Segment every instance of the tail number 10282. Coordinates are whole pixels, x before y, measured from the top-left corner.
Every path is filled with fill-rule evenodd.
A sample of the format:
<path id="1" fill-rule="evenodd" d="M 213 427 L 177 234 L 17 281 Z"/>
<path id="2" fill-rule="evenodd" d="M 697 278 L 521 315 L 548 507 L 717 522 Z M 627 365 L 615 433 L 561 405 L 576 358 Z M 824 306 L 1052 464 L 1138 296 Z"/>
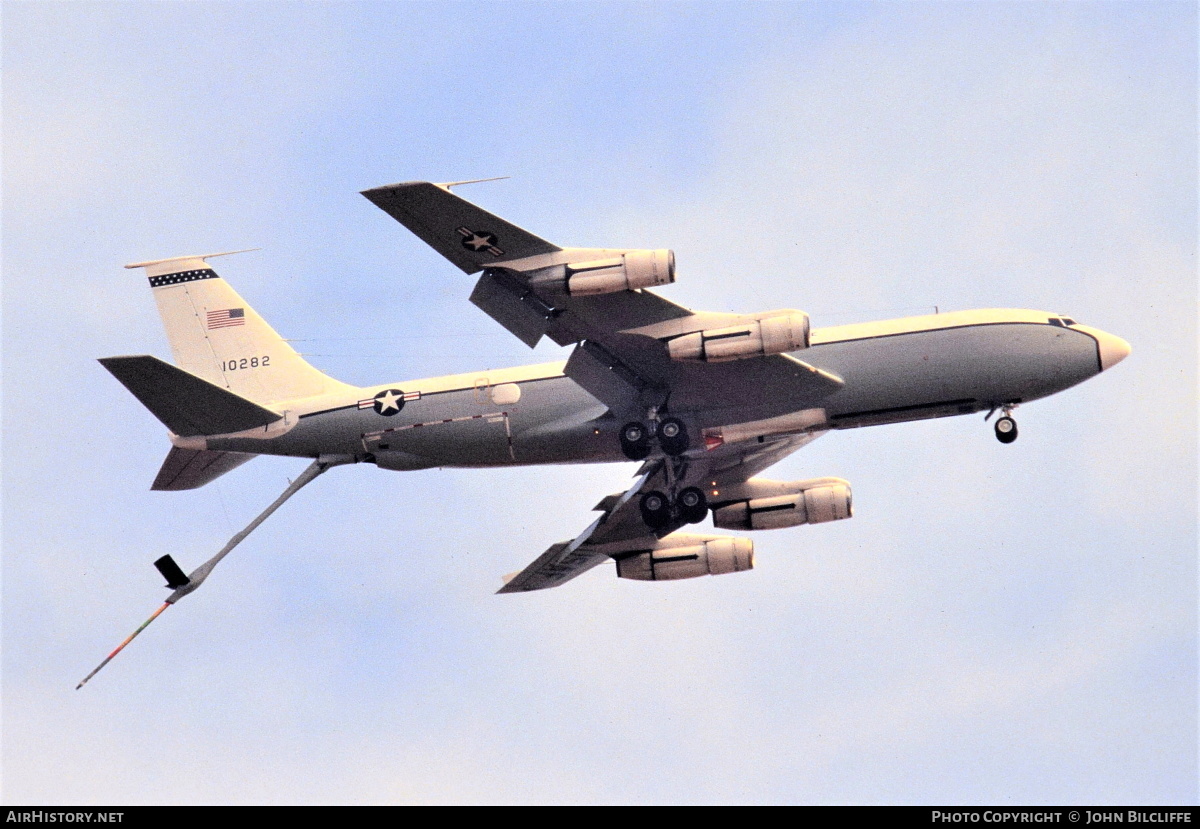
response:
<path id="1" fill-rule="evenodd" d="M 224 372 L 249 369 L 269 366 L 270 355 L 265 355 L 261 357 L 257 357 L 233 359 L 221 362 L 221 369 Z"/>

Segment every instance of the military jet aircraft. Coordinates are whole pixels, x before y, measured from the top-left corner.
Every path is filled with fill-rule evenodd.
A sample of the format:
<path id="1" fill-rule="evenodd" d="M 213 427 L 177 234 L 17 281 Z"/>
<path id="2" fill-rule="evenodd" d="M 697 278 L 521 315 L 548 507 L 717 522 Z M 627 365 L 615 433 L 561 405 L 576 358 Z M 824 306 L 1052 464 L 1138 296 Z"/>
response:
<path id="1" fill-rule="evenodd" d="M 156 562 L 173 592 L 158 612 L 199 587 L 220 559 L 293 493 L 333 465 L 368 462 L 387 470 L 633 461 L 642 465 L 630 489 L 601 498 L 595 521 L 574 539 L 555 543 L 524 569 L 507 578 L 501 594 L 557 587 L 605 561 L 614 560 L 621 579 L 670 580 L 750 570 L 755 562 L 750 538 L 680 531 L 709 517 L 716 528 L 744 531 L 782 528 L 851 518 L 851 486 L 837 477 L 781 482 L 756 475 L 828 431 L 987 411 L 1003 444 L 1017 439 L 1013 408 L 1068 388 L 1114 366 L 1131 352 L 1125 340 L 1057 314 L 1031 310 L 983 309 L 815 329 L 804 312 L 790 308 L 743 314 L 694 312 L 653 293 L 677 278 L 672 250 L 561 248 L 480 208 L 451 192 L 457 184 L 414 182 L 372 188 L 362 194 L 467 274 L 480 274 L 469 299 L 531 348 L 543 337 L 573 349 L 565 362 L 354 387 L 332 379 L 307 363 L 207 263 L 215 254 L 134 263 L 127 268 L 145 268 L 177 365 L 147 355 L 100 360 L 169 430 L 172 447 L 151 488 L 180 491 L 199 487 L 261 454 L 312 458 L 312 465 L 269 508 L 213 558 L 187 576 L 169 555 Z"/>

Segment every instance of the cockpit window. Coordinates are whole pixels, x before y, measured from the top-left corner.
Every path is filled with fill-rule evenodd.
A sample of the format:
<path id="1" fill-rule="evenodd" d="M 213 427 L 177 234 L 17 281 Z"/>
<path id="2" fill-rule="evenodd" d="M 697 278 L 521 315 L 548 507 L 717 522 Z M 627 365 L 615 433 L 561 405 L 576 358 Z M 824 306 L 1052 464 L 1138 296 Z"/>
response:
<path id="1" fill-rule="evenodd" d="M 1061 327 L 1063 327 L 1063 321 L 1058 318 L 1053 317 L 1048 320 L 1049 324 Z"/>
<path id="2" fill-rule="evenodd" d="M 1075 320 L 1070 318 L 1064 317 L 1062 319 L 1063 323 L 1068 326 L 1072 326 L 1077 324 Z"/>
<path id="3" fill-rule="evenodd" d="M 1052 317 L 1048 319 L 1049 324 L 1061 327 L 1072 326 L 1077 324 L 1073 319 L 1066 317 Z"/>

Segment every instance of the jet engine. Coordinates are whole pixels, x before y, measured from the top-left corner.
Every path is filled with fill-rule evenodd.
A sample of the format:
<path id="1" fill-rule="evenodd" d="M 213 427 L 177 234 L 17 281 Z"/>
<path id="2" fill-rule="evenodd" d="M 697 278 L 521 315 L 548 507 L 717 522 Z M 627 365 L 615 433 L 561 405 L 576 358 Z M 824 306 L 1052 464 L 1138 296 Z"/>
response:
<path id="1" fill-rule="evenodd" d="M 621 578 L 641 580 L 675 580 L 745 571 L 754 568 L 753 541 L 744 538 L 688 536 L 680 539 L 685 546 L 673 546 L 628 554 L 617 558 L 617 575 Z"/>
<path id="2" fill-rule="evenodd" d="M 675 282 L 675 258 L 672 250 L 638 250 L 626 251 L 617 257 L 585 262 L 577 262 L 566 265 L 566 285 L 568 293 L 574 296 L 596 295 L 665 285 Z"/>
<path id="3" fill-rule="evenodd" d="M 816 524 L 852 517 L 852 496 L 848 482 L 834 478 L 784 483 L 752 479 L 744 485 L 749 496 L 716 507 L 712 510 L 714 526 L 724 529 L 741 530 L 775 529 L 805 524 Z"/>
<path id="4" fill-rule="evenodd" d="M 785 310 L 763 314 L 744 323 L 732 326 L 699 331 L 668 340 L 667 345 L 671 358 L 680 361 L 721 362 L 758 357 L 808 348 L 810 340 L 810 323 L 808 315 L 800 311 Z"/>

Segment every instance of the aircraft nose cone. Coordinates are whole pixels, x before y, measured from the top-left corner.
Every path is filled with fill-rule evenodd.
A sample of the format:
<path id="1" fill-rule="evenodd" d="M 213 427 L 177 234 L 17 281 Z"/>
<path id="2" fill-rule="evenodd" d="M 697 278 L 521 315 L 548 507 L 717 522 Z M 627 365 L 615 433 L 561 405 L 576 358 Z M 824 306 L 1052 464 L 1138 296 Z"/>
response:
<path id="1" fill-rule="evenodd" d="M 1099 345 L 1100 359 L 1102 370 L 1107 370 L 1127 357 L 1131 352 L 1131 347 L 1128 342 L 1116 336 L 1102 332 L 1098 338 Z"/>
<path id="2" fill-rule="evenodd" d="M 1107 370 L 1127 357 L 1131 352 L 1131 345 L 1121 338 L 1098 329 L 1082 325 L 1072 326 L 1096 340 L 1101 370 Z"/>

